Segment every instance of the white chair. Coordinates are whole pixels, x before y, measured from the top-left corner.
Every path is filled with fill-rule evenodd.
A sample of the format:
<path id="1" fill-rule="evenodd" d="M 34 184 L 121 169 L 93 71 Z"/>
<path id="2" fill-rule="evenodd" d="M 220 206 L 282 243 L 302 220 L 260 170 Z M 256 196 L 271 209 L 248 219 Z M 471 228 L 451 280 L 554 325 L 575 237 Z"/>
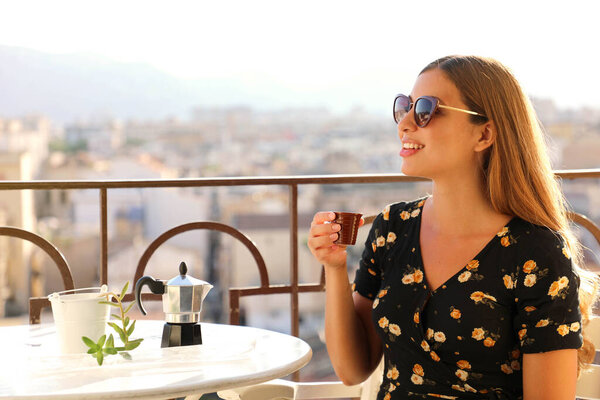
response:
<path id="1" fill-rule="evenodd" d="M 600 365 L 595 364 L 591 366 L 589 371 L 582 372 L 582 373 L 577 383 L 576 392 L 576 397 L 579 399 L 594 400 L 600 400 Z M 600 316 L 593 316 L 585 327 L 586 334 L 594 344 L 597 351 L 600 350 Z"/>
<path id="2" fill-rule="evenodd" d="M 225 400 L 294 400 L 327 399 L 358 398 L 361 400 L 371 400 L 375 399 L 377 393 L 383 377 L 383 359 L 370 377 L 361 384 L 352 386 L 347 386 L 340 382 L 295 382 L 279 379 L 274 380 L 260 384 L 251 386 L 218 392 L 218 396 Z"/>

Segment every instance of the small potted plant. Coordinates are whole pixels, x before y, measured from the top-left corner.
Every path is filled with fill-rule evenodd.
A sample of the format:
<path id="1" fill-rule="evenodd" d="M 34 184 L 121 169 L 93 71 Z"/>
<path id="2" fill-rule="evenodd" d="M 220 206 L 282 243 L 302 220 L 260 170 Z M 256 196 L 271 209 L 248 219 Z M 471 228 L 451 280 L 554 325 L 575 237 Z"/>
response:
<path id="1" fill-rule="evenodd" d="M 87 353 L 92 355 L 97 361 L 99 365 L 102 365 L 105 356 L 118 354 L 129 361 L 131 358 L 130 351 L 138 347 L 143 340 L 142 338 L 136 339 L 131 338 L 135 328 L 136 320 L 131 321 L 127 314 L 135 303 L 131 302 L 125 309 L 122 301 L 126 293 L 129 286 L 129 280 L 119 294 L 112 292 L 108 292 L 102 295 L 105 299 L 98 303 L 107 305 L 120 309 L 118 314 L 111 314 L 116 320 L 120 321 L 120 325 L 112 321 L 106 322 L 119 336 L 123 346 L 115 346 L 113 334 L 111 333 L 107 338 L 105 333 L 96 341 L 84 336 L 82 338 L 83 342 L 90 348 Z M 111 297 L 117 301 L 110 301 Z"/>

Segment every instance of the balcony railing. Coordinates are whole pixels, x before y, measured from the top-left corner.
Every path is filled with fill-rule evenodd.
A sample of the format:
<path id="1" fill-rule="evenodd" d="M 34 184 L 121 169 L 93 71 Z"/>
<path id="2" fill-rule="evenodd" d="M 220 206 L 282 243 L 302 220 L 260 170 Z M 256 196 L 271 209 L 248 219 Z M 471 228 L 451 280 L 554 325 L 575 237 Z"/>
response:
<path id="1" fill-rule="evenodd" d="M 271 294 L 289 294 L 291 298 L 291 334 L 299 336 L 299 293 L 324 291 L 324 278 L 322 273 L 320 282 L 309 284 L 300 284 L 298 270 L 298 188 L 303 185 L 349 185 L 395 183 L 427 181 L 426 179 L 398 174 L 377 174 L 371 175 L 290 176 L 284 177 L 241 177 L 161 180 L 59 181 L 0 181 L 0 191 L 25 190 L 70 190 L 89 189 L 98 190 L 99 202 L 100 280 L 102 284 L 107 284 L 109 275 L 108 266 L 108 235 L 107 194 L 109 190 L 122 189 L 206 187 L 259 186 L 284 186 L 288 188 L 290 259 L 290 284 L 274 285 L 269 282 L 268 272 L 262 256 L 250 238 L 233 227 L 214 221 L 194 221 L 174 228 L 162 234 L 150 244 L 139 261 L 135 273 L 134 282 L 142 276 L 148 260 L 155 250 L 168 239 L 180 233 L 200 229 L 216 230 L 231 235 L 243 243 L 250 251 L 257 265 L 260 278 L 260 285 L 255 287 L 237 288 L 230 288 L 230 322 L 236 325 L 239 321 L 239 299 L 243 296 Z M 60 271 L 65 289 L 74 288 L 71 271 L 65 258 L 56 247 L 37 234 L 23 230 L 17 227 L 0 227 L 0 235 L 12 236 L 34 243 L 50 256 Z M 600 178 L 600 168 L 591 170 L 578 170 L 556 171 L 557 175 L 564 180 Z M 50 305 L 45 297 L 30 298 L 30 323 L 39 323 L 40 309 Z M 600 228 L 583 215 L 572 213 L 571 219 L 591 232 L 600 244 Z M 160 295 L 144 294 L 144 299 L 158 299 Z M 133 301 L 133 290 L 125 297 L 126 301 Z"/>

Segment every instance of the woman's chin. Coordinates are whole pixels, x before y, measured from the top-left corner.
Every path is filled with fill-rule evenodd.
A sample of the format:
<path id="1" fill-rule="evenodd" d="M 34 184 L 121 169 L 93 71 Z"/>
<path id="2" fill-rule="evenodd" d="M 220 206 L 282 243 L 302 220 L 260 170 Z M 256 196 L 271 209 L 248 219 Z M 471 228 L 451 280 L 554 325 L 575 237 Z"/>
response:
<path id="1" fill-rule="evenodd" d="M 404 164 L 403 162 L 401 169 L 401 171 L 404 175 L 408 176 L 412 176 L 432 179 L 431 175 L 429 172 L 422 168 L 417 168 L 414 166 L 409 165 L 409 163 Z"/>
<path id="2" fill-rule="evenodd" d="M 419 174 L 419 168 L 413 168 L 415 167 L 410 165 L 410 162 L 403 162 L 401 168 L 401 172 L 406 175 L 409 176 L 422 176 L 420 175 Z"/>

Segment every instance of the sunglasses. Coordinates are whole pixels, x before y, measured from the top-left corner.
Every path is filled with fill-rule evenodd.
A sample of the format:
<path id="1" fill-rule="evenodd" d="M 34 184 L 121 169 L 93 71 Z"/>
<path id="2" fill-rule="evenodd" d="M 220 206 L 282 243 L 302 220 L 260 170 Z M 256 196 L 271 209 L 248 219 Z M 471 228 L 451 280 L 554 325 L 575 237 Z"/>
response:
<path id="1" fill-rule="evenodd" d="M 397 125 L 401 121 L 414 105 L 414 119 L 417 126 L 423 128 L 429 123 L 438 108 L 439 108 L 463 112 L 469 114 L 487 118 L 483 115 L 473 111 L 442 105 L 437 97 L 429 96 L 424 96 L 417 98 L 414 104 L 409 97 L 405 95 L 400 94 L 395 97 L 393 111 L 394 119 Z"/>

